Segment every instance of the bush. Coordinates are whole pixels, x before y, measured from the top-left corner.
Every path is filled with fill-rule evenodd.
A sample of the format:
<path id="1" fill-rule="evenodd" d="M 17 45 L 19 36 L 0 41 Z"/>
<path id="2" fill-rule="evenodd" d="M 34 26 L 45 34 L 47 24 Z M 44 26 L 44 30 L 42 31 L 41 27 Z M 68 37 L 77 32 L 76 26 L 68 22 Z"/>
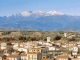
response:
<path id="1" fill-rule="evenodd" d="M 11 33 L 11 31 L 3 31 L 2 35 L 7 35 Z"/>
<path id="2" fill-rule="evenodd" d="M 58 35 L 57 34 L 54 38 L 54 40 L 60 40 L 62 37 Z"/>

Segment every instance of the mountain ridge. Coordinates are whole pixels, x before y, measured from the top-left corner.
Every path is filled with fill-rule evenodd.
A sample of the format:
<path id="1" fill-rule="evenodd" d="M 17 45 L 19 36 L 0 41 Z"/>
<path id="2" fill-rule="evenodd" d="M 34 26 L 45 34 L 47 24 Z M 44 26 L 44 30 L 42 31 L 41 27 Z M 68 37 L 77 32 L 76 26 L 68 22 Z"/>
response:
<path id="1" fill-rule="evenodd" d="M 28 11 L 15 14 L 12 15 L 7 17 L 7 16 L 0 17 L 0 29 L 13 29 L 28 30 L 80 30 L 80 25 L 79 27 L 80 23 L 80 16 L 72 16 L 64 14 L 60 12 L 54 11 L 45 12 L 38 10 L 39 11 L 35 11 L 31 12 L 33 11 Z"/>

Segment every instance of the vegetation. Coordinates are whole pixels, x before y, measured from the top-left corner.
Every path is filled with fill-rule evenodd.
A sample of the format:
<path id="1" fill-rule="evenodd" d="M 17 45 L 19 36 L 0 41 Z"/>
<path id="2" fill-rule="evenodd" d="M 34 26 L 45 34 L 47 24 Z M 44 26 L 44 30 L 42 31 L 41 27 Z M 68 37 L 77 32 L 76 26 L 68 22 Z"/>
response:
<path id="1" fill-rule="evenodd" d="M 2 35 L 7 35 L 11 33 L 11 31 L 3 31 Z"/>
<path id="2" fill-rule="evenodd" d="M 67 41 L 65 40 L 70 41 L 79 41 L 80 39 L 80 33 L 78 32 L 74 32 L 62 31 L 1 31 L 2 33 L 2 35 L 0 35 L 2 38 L 0 38 L 0 41 L 6 41 L 4 42 L 9 41 L 24 41 L 22 42 L 27 41 L 37 41 L 41 40 L 46 41 L 48 36 L 49 37 L 50 37 L 51 42 L 52 41 L 56 41 L 54 40 L 58 41 L 57 40 Z M 64 34 L 66 32 L 67 33 L 67 37 L 65 39 Z M 72 35 L 75 35 L 77 37 L 72 37 L 70 38 L 68 37 Z"/>
<path id="3" fill-rule="evenodd" d="M 56 35 L 54 39 L 55 40 L 60 40 L 62 37 L 58 35 Z"/>

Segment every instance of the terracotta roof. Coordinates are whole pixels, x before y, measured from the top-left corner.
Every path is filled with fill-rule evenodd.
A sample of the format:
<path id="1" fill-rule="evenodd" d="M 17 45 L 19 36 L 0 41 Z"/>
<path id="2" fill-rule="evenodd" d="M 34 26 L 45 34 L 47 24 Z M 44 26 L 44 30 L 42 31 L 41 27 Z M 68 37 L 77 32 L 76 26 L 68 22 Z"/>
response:
<path id="1" fill-rule="evenodd" d="M 20 56 L 27 56 L 27 54 L 25 54 L 21 53 Z"/>
<path id="2" fill-rule="evenodd" d="M 41 60 L 54 60 L 54 58 L 44 58 Z"/>
<path id="3" fill-rule="evenodd" d="M 5 60 L 11 60 L 9 59 L 2 59 Z"/>
<path id="4" fill-rule="evenodd" d="M 58 56 L 55 58 L 68 58 L 70 56 L 65 55 L 63 56 Z"/>
<path id="5" fill-rule="evenodd" d="M 69 44 L 76 44 L 76 42 L 69 42 Z M 68 43 L 67 42 L 67 44 L 68 44 Z"/>
<path id="6" fill-rule="evenodd" d="M 71 60 L 80 60 L 80 59 L 76 58 L 71 58 Z"/>
<path id="7" fill-rule="evenodd" d="M 13 54 L 7 57 L 8 58 L 17 58 L 18 56 L 18 54 Z"/>
<path id="8" fill-rule="evenodd" d="M 41 48 L 30 48 L 33 49 L 43 49 Z"/>
<path id="9" fill-rule="evenodd" d="M 0 51 L 4 50 L 8 50 L 6 49 L 0 49 Z"/>
<path id="10" fill-rule="evenodd" d="M 30 52 L 27 54 L 38 54 L 40 52 Z"/>

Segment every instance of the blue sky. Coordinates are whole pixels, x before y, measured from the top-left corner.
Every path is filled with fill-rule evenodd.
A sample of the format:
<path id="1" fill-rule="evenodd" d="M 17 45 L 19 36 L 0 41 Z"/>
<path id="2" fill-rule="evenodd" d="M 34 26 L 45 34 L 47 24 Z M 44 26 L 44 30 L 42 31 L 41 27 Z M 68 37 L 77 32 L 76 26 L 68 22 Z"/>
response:
<path id="1" fill-rule="evenodd" d="M 25 11 L 33 11 L 37 10 L 48 11 L 55 11 L 53 10 L 61 12 L 68 15 L 75 15 L 80 16 L 80 0 L 0 0 L 0 16 L 4 16 L 14 14 Z"/>

